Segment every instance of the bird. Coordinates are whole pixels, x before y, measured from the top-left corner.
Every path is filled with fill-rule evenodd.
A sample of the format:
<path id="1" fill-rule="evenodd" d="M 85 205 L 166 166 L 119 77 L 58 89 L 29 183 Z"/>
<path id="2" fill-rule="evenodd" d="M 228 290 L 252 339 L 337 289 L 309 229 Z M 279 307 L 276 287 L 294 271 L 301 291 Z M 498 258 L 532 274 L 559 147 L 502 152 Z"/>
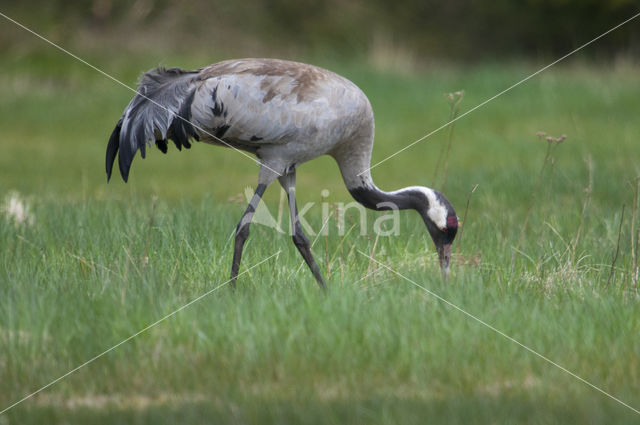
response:
<path id="1" fill-rule="evenodd" d="M 254 158 L 260 165 L 255 192 L 236 227 L 230 280 L 234 288 L 240 267 L 244 244 L 249 236 L 251 221 L 265 190 L 277 179 L 287 195 L 290 215 L 292 239 L 319 286 L 326 290 L 327 284 L 312 253 L 310 243 L 300 224 L 296 199 L 296 169 L 302 164 L 323 155 L 329 155 L 336 161 L 344 183 L 351 196 L 364 207 L 378 211 L 413 209 L 420 215 L 435 246 L 442 274 L 448 276 L 450 267 L 451 247 L 458 228 L 458 220 L 453 206 L 441 192 L 422 186 L 412 186 L 389 192 L 381 190 L 374 184 L 370 170 L 375 128 L 373 109 L 367 97 L 359 87 L 348 79 L 328 70 L 309 64 L 270 58 L 249 58 L 223 61 L 194 70 L 158 67 L 143 74 L 139 80 L 136 94 L 125 109 L 108 141 L 106 152 L 106 175 L 109 182 L 117 154 L 121 178 L 127 183 L 132 162 L 137 152 L 144 158 L 152 142 L 165 154 L 168 149 L 168 139 L 179 149 L 190 148 L 193 141 L 231 148 Z"/>

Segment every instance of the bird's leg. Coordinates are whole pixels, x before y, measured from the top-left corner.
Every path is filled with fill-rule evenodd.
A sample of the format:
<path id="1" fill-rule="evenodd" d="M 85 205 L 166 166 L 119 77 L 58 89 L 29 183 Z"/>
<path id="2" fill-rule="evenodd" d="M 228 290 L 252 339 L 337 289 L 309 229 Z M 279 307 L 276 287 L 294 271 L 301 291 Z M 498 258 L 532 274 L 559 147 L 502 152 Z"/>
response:
<path id="1" fill-rule="evenodd" d="M 295 197 L 295 169 L 284 176 L 279 178 L 280 183 L 287 193 L 289 203 L 291 223 L 292 235 L 293 242 L 311 271 L 318 284 L 324 290 L 328 289 L 326 283 L 312 253 L 309 241 L 303 231 L 299 221 L 297 204 Z"/>
<path id="2" fill-rule="evenodd" d="M 327 285 L 317 264 L 313 256 L 308 238 L 306 236 L 303 232 L 298 219 L 298 210 L 294 200 L 295 224 L 293 226 L 293 242 L 301 254 L 311 271 L 318 284 L 323 290 L 327 290 Z"/>
<path id="3" fill-rule="evenodd" d="M 241 260 L 243 247 L 245 242 L 249 235 L 249 229 L 253 216 L 262 196 L 266 190 L 267 184 L 259 183 L 249 204 L 236 228 L 236 232 L 232 267 L 231 274 L 231 286 L 235 288 L 235 282 L 237 278 Z"/>

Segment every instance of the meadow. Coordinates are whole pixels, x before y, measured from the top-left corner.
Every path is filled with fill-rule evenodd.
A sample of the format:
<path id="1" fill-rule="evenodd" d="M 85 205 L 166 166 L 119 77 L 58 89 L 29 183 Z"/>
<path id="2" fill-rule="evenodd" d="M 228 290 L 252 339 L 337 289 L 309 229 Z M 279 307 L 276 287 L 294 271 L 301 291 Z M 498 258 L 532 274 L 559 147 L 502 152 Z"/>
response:
<path id="1" fill-rule="evenodd" d="M 253 225 L 236 291 L 226 285 L 231 263 L 233 230 L 244 208 L 242 192 L 257 181 L 257 166 L 231 150 L 195 144 L 191 150 L 164 154 L 154 149 L 145 160 L 136 157 L 128 185 L 115 178 L 106 184 L 104 153 L 108 136 L 133 93 L 54 49 L 9 53 L 0 65 L 0 198 L 4 199 L 0 221 L 0 411 L 200 296 L 211 293 L 1 415 L 0 424 L 113 423 L 421 423 L 638 424 L 638 414 L 409 282 L 415 282 L 631 406 L 640 410 L 640 306 L 638 276 L 640 87 L 637 66 L 626 62 L 595 65 L 572 59 L 547 71 L 456 122 L 452 134 L 446 128 L 371 170 L 377 185 L 386 190 L 420 184 L 442 189 L 464 219 L 462 234 L 455 243 L 451 278 L 441 280 L 432 243 L 417 214 L 401 213 L 400 235 L 377 238 L 370 227 L 361 235 L 356 216 L 345 216 L 346 233 L 340 235 L 335 213 L 327 223 L 328 235 L 312 236 L 314 252 L 331 290 L 321 293 L 288 236 L 261 225 Z M 437 65 L 412 72 L 328 59 L 318 64 L 345 75 L 367 92 L 376 113 L 374 164 L 448 121 L 451 111 L 445 94 L 464 90 L 458 113 L 463 113 L 546 64 L 533 63 L 489 63 L 471 66 Z M 298 169 L 299 204 L 316 203 L 305 216 L 315 230 L 323 227 L 321 205 L 352 201 L 331 158 L 320 158 Z M 82 57 L 131 86 L 140 73 L 158 64 L 193 68 L 224 58 L 174 55 L 168 58 L 152 52 L 128 57 L 86 51 Z M 278 211 L 279 192 L 274 185 L 264 199 L 270 211 Z M 549 146 L 541 131 L 551 136 L 568 135 L 562 143 Z M 445 181 L 443 159 L 437 160 L 452 140 Z M 370 259 L 369 255 L 407 278 L 402 277 Z M 379 215 L 368 212 L 368 227 Z M 16 203 L 26 208 L 20 218 Z"/>

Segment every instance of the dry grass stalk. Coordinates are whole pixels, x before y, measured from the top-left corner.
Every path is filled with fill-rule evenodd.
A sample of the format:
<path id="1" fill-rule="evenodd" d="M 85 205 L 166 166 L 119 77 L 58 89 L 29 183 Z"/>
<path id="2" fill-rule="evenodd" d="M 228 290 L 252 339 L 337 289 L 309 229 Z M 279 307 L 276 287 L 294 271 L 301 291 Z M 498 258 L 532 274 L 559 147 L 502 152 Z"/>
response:
<path id="1" fill-rule="evenodd" d="M 446 154 L 443 174 L 442 185 L 440 186 L 441 190 L 444 188 L 446 181 L 446 177 L 450 152 L 452 144 L 455 122 L 453 122 L 457 116 L 459 111 L 459 105 L 464 96 L 464 91 L 455 91 L 457 92 L 447 93 L 444 95 L 448 102 L 450 107 L 448 122 L 452 122 L 449 126 L 448 138 L 446 148 Z M 434 187 L 437 186 L 436 183 L 441 161 L 445 152 L 445 146 L 444 143 L 441 147 L 440 151 L 434 172 L 433 183 Z"/>
<path id="2" fill-rule="evenodd" d="M 524 238 L 524 236 L 533 207 L 535 203 L 536 196 L 540 188 L 544 171 L 549 163 L 554 146 L 556 146 L 563 142 L 568 137 L 564 134 L 558 137 L 547 136 L 546 132 L 537 132 L 536 134 L 539 139 L 543 139 L 547 141 L 547 148 L 544 160 L 539 172 L 536 182 L 534 190 L 531 195 L 530 204 L 525 216 L 521 229 L 517 243 L 512 254 L 511 269 L 513 271 L 515 264 L 515 258 L 516 252 L 519 252 L 519 248 Z"/>
<path id="3" fill-rule="evenodd" d="M 581 214 L 580 222 L 577 230 L 576 235 L 571 246 L 571 255 L 570 259 L 572 265 L 575 260 L 575 255 L 577 247 L 581 234 L 585 218 L 586 212 L 591 200 L 592 195 L 593 183 L 593 161 L 591 156 L 587 156 L 586 162 L 589 174 L 588 186 L 584 189 L 585 197 Z"/>
<path id="4" fill-rule="evenodd" d="M 176 275 L 177 269 L 181 255 L 184 241 L 185 241 L 185 236 L 183 236 L 180 241 L 178 252 L 173 266 L 171 276 L 169 282 L 172 283 L 175 281 L 175 277 Z"/>
<path id="5" fill-rule="evenodd" d="M 446 180 L 449 160 L 452 143 L 453 139 L 454 123 L 452 123 L 449 130 L 448 139 L 447 149 L 445 159 L 441 189 L 444 190 L 446 184 Z M 458 91 L 454 93 L 453 92 L 453 96 L 449 96 L 449 101 L 451 104 L 451 116 L 450 121 L 455 119 L 457 117 L 459 110 L 459 105 L 462 100 L 464 96 L 464 91 Z"/>
<path id="6" fill-rule="evenodd" d="M 475 191 L 478 188 L 479 184 L 475 184 L 468 194 L 467 198 L 466 205 L 462 220 L 462 224 L 458 238 L 458 251 L 460 251 L 461 247 L 463 233 L 466 225 L 467 216 L 470 203 L 470 200 L 472 195 Z"/>
<path id="7" fill-rule="evenodd" d="M 376 236 L 370 255 L 370 259 L 366 274 L 369 275 L 373 272 L 375 271 L 376 265 L 377 264 L 374 264 L 373 260 L 375 253 L 375 249 L 376 249 L 379 238 L 379 234 L 377 231 Z M 375 277 L 374 275 L 374 279 L 375 281 Z"/>
<path id="8" fill-rule="evenodd" d="M 611 282 L 611 280 L 614 274 L 615 268 L 615 264 L 617 260 L 619 252 L 621 236 L 622 226 L 625 210 L 625 205 L 623 205 L 622 210 L 619 226 L 618 236 L 617 241 L 616 249 L 613 255 L 610 273 L 608 278 L 607 283 L 605 288 L 608 288 Z"/>
<path id="9" fill-rule="evenodd" d="M 338 258 L 340 267 L 340 274 L 341 284 L 345 283 L 344 282 L 344 271 L 343 252 L 343 248 L 342 243 L 344 240 L 344 236 L 343 239 L 340 243 L 338 248 L 339 250 L 339 254 Z M 335 210 L 337 222 L 337 226 L 340 227 L 340 223 L 344 223 L 344 216 L 343 218 L 344 211 L 336 204 Z"/>
<path id="10" fill-rule="evenodd" d="M 634 288 L 637 295 L 638 289 L 638 285 L 640 277 L 639 263 L 638 258 L 638 251 L 640 243 L 640 230 L 639 228 L 636 234 L 635 247 L 635 255 L 633 261 L 634 261 L 633 274 L 633 278 Z"/>
<path id="11" fill-rule="evenodd" d="M 634 191 L 634 195 L 632 208 L 631 229 L 630 235 L 631 237 L 631 244 L 632 271 L 631 276 L 632 286 L 637 291 L 638 287 L 639 273 L 639 265 L 638 258 L 639 254 L 638 250 L 640 241 L 640 227 L 636 232 L 636 222 L 638 210 L 640 209 L 640 176 L 635 178 Z"/>
<path id="12" fill-rule="evenodd" d="M 148 254 L 150 237 L 154 222 L 154 219 L 157 202 L 158 197 L 154 196 L 152 199 L 152 209 L 149 221 L 149 223 L 145 246 L 144 254 L 142 260 L 142 272 L 144 272 L 146 266 L 149 260 Z"/>

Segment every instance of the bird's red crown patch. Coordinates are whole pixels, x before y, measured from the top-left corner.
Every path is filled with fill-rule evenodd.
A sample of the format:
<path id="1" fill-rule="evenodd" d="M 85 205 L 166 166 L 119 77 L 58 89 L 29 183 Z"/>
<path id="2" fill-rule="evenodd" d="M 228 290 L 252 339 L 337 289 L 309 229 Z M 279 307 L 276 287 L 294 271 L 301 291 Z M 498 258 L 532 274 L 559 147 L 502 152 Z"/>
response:
<path id="1" fill-rule="evenodd" d="M 457 228 L 458 226 L 458 221 L 456 216 L 454 215 L 447 217 L 447 227 L 450 228 Z"/>

